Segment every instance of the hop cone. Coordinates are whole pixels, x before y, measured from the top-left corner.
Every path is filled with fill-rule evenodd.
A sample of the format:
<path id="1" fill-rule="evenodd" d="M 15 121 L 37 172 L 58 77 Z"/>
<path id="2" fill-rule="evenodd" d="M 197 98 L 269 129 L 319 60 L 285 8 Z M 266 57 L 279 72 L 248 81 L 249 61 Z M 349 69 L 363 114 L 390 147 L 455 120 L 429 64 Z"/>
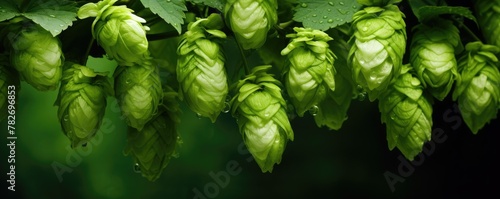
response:
<path id="1" fill-rule="evenodd" d="M 496 46 L 500 47 L 500 0 L 475 0 L 475 8 L 477 20 L 484 36 L 488 44 L 496 45 Z"/>
<path id="2" fill-rule="evenodd" d="M 280 82 L 266 72 L 271 66 L 267 65 L 256 67 L 251 71 L 253 72 L 244 79 L 239 81 L 237 87 L 237 93 L 232 100 L 232 113 L 237 119 L 240 132 L 247 147 L 253 156 L 263 172 L 272 172 L 274 164 L 280 164 L 282 153 L 284 152 L 287 140 L 293 140 L 293 131 L 289 122 L 286 111 L 286 103 L 281 94 Z"/>
<path id="3" fill-rule="evenodd" d="M 63 74 L 62 82 L 55 105 L 59 106 L 58 111 L 58 118 L 64 133 L 70 139 L 72 148 L 85 144 L 94 137 L 100 126 L 105 113 L 106 103 L 106 96 L 112 94 L 111 85 L 107 78 L 106 74 L 97 73 L 88 67 L 73 63 L 67 62 L 65 66 L 65 70 Z"/>
<path id="4" fill-rule="evenodd" d="M 224 56 L 220 44 L 214 40 L 226 37 L 225 33 L 219 30 L 223 25 L 222 18 L 217 14 L 213 14 L 208 18 L 199 20 L 189 25 L 188 30 L 181 41 L 177 52 L 179 56 L 177 67 L 177 76 L 183 96 L 191 110 L 202 116 L 210 118 L 214 122 L 225 106 L 225 101 L 228 91 L 227 78 L 226 71 L 224 67 Z"/>
<path id="5" fill-rule="evenodd" d="M 316 123 L 318 127 L 324 126 L 334 130 L 339 130 L 346 119 L 347 121 L 347 112 L 353 97 L 354 87 L 351 71 L 347 64 L 348 49 L 350 48 L 347 42 L 343 39 L 339 37 L 332 36 L 334 39 L 330 48 L 337 55 L 338 59 L 336 59 L 334 63 L 337 72 L 335 75 L 335 91 L 328 90 L 325 99 L 318 104 L 317 114 L 314 117 Z M 315 109 L 314 108 L 309 111 L 314 113 Z"/>
<path id="6" fill-rule="evenodd" d="M 349 60 L 352 67 L 354 81 L 365 89 L 369 96 L 370 101 L 374 101 L 387 87 L 393 79 L 399 73 L 402 63 L 402 59 L 405 52 L 406 44 L 406 25 L 403 19 L 404 15 L 396 5 L 390 5 L 383 8 L 379 7 L 367 7 L 355 13 L 353 17 L 353 25 L 354 33 L 351 38 L 350 42 L 352 46 L 349 53 Z"/>
<path id="7" fill-rule="evenodd" d="M 20 88 L 19 86 L 20 84 L 17 72 L 8 66 L 9 62 L 7 56 L 3 54 L 0 54 L 0 122 L 7 118 L 8 113 L 9 99 L 9 91 L 15 91 L 16 94 L 18 93 Z M 9 89 L 9 86 L 14 86 L 16 90 L 12 89 Z M 17 97 L 17 95 L 14 95 L 14 97 Z"/>
<path id="8" fill-rule="evenodd" d="M 125 117 L 128 125 L 140 131 L 147 122 L 152 119 L 157 112 L 157 108 L 163 96 L 161 83 L 158 69 L 149 61 L 145 61 L 142 65 L 126 66 L 118 66 L 114 73 L 115 83 L 115 95 L 122 112 L 123 117 Z"/>
<path id="9" fill-rule="evenodd" d="M 322 31 L 295 27 L 294 30 L 298 33 L 286 35 L 292 39 L 285 49 L 281 50 L 281 54 L 287 56 L 287 64 L 285 70 L 285 83 L 287 91 L 298 115 L 302 117 L 305 112 L 315 106 L 324 99 L 328 90 L 335 91 L 335 79 L 334 81 L 335 69 L 333 66 L 335 56 L 326 42 L 333 39 Z"/>
<path id="10" fill-rule="evenodd" d="M 474 42 L 466 45 L 466 49 L 467 53 L 458 60 L 458 70 L 461 75 L 457 82 L 453 95 L 453 100 L 458 100 L 458 106 L 465 122 L 475 135 L 483 126 L 496 117 L 500 106 L 500 73 L 498 67 L 498 59 L 496 56 L 500 51 L 499 47 L 492 45 L 486 45 L 479 42 Z"/>
<path id="11" fill-rule="evenodd" d="M 11 42 L 13 49 L 11 53 L 11 64 L 20 74 L 25 81 L 40 91 L 55 90 L 59 85 L 62 74 L 62 66 L 64 62 L 64 57 L 61 48 L 61 44 L 58 38 L 52 36 L 52 34 L 38 25 L 30 24 L 21 28 L 19 34 L 16 35 Z"/>
<path id="12" fill-rule="evenodd" d="M 425 142 L 430 140 L 432 128 L 432 99 L 425 96 L 423 92 L 423 87 L 420 81 L 409 72 L 412 67 L 406 64 L 402 71 L 402 73 L 388 89 L 379 99 L 379 109 L 381 113 L 381 121 L 386 124 L 387 138 L 389 149 L 392 150 L 397 147 L 407 159 L 412 160 L 420 153 Z"/>
<path id="13" fill-rule="evenodd" d="M 103 47 L 109 58 L 115 59 L 120 65 L 131 66 L 135 64 L 139 64 L 149 56 L 148 47 L 148 41 L 146 37 L 146 30 L 149 29 L 141 24 L 147 21 L 131 13 L 134 11 L 124 6 L 116 6 L 112 5 L 118 0 L 104 0 L 97 3 L 88 3 L 82 6 L 78 11 L 78 17 L 82 19 L 90 17 L 96 17 L 92 25 L 92 33 L 99 45 Z"/>
<path id="14" fill-rule="evenodd" d="M 401 0 L 357 0 L 358 3 L 365 6 L 373 6 L 382 7 L 391 4 L 393 4 L 401 2 Z"/>
<path id="15" fill-rule="evenodd" d="M 278 5 L 277 0 L 227 0 L 224 10 L 224 16 L 228 25 L 235 34 L 237 40 L 243 49 L 255 49 L 260 47 L 265 43 L 268 32 L 277 22 L 277 7 Z"/>
<path id="16" fill-rule="evenodd" d="M 455 56 L 457 50 L 461 45 L 459 33 L 458 29 L 449 21 L 444 19 L 434 19 L 431 25 L 420 24 L 416 26 L 411 46 L 410 57 L 410 61 L 423 85 L 437 99 L 441 101 L 448 95 L 458 74 L 457 69 L 457 64 Z"/>
<path id="17" fill-rule="evenodd" d="M 127 144 L 124 151 L 125 155 L 131 155 L 136 163 L 138 164 L 142 176 L 151 181 L 157 180 L 170 161 L 171 157 L 178 157 L 177 147 L 182 143 L 177 131 L 177 126 L 180 121 L 178 115 L 180 110 L 176 100 L 177 94 L 173 90 L 169 89 L 164 93 L 164 106 L 160 107 L 160 112 L 144 126 L 143 130 L 139 130 L 130 127 L 127 136 Z"/>

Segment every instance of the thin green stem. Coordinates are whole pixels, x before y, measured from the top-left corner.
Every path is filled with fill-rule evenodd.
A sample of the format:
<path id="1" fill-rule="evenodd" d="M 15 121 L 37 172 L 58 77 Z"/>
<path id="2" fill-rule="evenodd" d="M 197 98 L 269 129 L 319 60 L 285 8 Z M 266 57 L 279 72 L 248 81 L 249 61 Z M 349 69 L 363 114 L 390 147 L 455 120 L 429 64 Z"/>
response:
<path id="1" fill-rule="evenodd" d="M 87 62 L 91 49 L 95 40 L 93 37 L 92 37 L 87 48 L 85 52 L 85 56 L 81 58 L 83 58 L 83 60 L 81 60 L 81 64 L 85 66 Z"/>
<path id="2" fill-rule="evenodd" d="M 462 22 L 455 19 L 455 21 L 459 24 L 459 28 L 463 29 L 464 30 L 476 41 L 482 41 L 471 29 Z"/>
<path id="3" fill-rule="evenodd" d="M 240 51 L 240 53 L 242 57 L 243 62 L 243 66 L 245 70 L 245 74 L 248 75 L 250 74 L 250 70 L 249 69 L 248 64 L 244 50 L 241 45 L 240 45 L 236 39 L 237 38 L 234 38 L 237 45 Z"/>

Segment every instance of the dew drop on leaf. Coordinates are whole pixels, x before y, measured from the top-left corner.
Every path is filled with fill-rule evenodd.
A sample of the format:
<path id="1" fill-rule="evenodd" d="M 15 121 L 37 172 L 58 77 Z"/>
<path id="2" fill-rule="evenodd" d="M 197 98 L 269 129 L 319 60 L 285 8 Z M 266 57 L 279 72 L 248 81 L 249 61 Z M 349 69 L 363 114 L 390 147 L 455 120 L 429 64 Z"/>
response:
<path id="1" fill-rule="evenodd" d="M 302 3 L 300 6 L 304 8 L 308 7 L 309 6 L 305 3 Z"/>
<path id="2" fill-rule="evenodd" d="M 4 10 L 0 10 L 0 12 L 5 13 L 3 12 L 7 12 Z"/>
<path id="3" fill-rule="evenodd" d="M 329 5 L 334 6 L 334 3 L 330 1 L 331 2 L 328 2 Z"/>
<path id="4" fill-rule="evenodd" d="M 329 12 L 332 10 L 329 8 L 326 10 Z"/>
<path id="5" fill-rule="evenodd" d="M 56 16 L 51 14 L 50 16 L 49 14 L 50 17 L 55 18 Z"/>
<path id="6" fill-rule="evenodd" d="M 327 19 L 329 17 L 325 15 L 324 17 L 323 15 L 323 19 Z"/>
<path id="7" fill-rule="evenodd" d="M 357 6 L 355 5 L 352 6 L 353 9 L 357 9 Z"/>
<path id="8" fill-rule="evenodd" d="M 312 116 L 316 116 L 317 115 L 319 111 L 319 107 L 316 105 L 312 106 L 309 110 L 309 112 Z"/>
<path id="9" fill-rule="evenodd" d="M 345 3 L 341 1 L 342 2 L 339 2 L 340 5 L 344 5 Z"/>
<path id="10" fill-rule="evenodd" d="M 320 24 L 324 23 L 322 22 L 324 21 L 319 21 Z"/>
<path id="11" fill-rule="evenodd" d="M 141 173 L 140 165 L 137 163 L 136 162 L 133 166 L 133 169 L 135 173 Z"/>
<path id="12" fill-rule="evenodd" d="M 326 22 L 331 23 L 333 23 L 334 20 L 332 19 L 330 19 Z"/>
<path id="13" fill-rule="evenodd" d="M 313 14 L 312 17 L 316 17 L 317 15 L 318 14 Z"/>
<path id="14" fill-rule="evenodd" d="M 61 27 L 64 27 L 64 25 L 62 24 L 58 25 Z"/>

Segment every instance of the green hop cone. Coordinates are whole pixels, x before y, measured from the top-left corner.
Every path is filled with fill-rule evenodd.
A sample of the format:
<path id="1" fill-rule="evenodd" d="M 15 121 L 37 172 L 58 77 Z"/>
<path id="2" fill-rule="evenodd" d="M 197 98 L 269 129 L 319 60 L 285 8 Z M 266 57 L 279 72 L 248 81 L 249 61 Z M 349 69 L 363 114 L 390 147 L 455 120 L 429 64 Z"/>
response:
<path id="1" fill-rule="evenodd" d="M 18 74 L 16 71 L 8 66 L 9 62 L 7 56 L 8 55 L 0 54 L 0 122 L 7 118 L 8 112 L 9 111 L 8 106 L 12 104 L 12 105 L 16 105 L 9 102 L 9 101 L 15 103 L 16 101 L 17 94 L 20 88 L 19 86 L 20 84 Z"/>
<path id="2" fill-rule="evenodd" d="M 415 32 L 412 41 L 410 55 L 410 61 L 423 85 L 437 99 L 441 101 L 448 95 L 458 74 L 457 69 L 457 63 L 455 55 L 461 47 L 461 43 L 458 29 L 448 20 L 436 18 L 435 20 L 432 20 L 432 25 L 419 24 L 414 28 Z"/>
<path id="3" fill-rule="evenodd" d="M 158 68 L 153 65 L 150 61 L 145 61 L 142 65 L 126 66 L 118 66 L 114 73 L 115 83 L 114 81 L 115 96 L 121 109 L 123 118 L 124 116 L 128 125 L 140 131 L 147 122 L 152 119 L 157 112 L 157 108 L 160 103 L 163 96 L 161 83 Z"/>
<path id="4" fill-rule="evenodd" d="M 317 109 L 314 108 L 309 111 L 313 113 L 316 124 L 318 127 L 325 126 L 333 130 L 339 130 L 346 119 L 347 121 L 347 112 L 350 106 L 353 97 L 354 89 L 354 85 L 351 71 L 347 63 L 347 58 L 350 47 L 346 41 L 339 37 L 332 36 L 334 39 L 330 48 L 338 56 L 334 63 L 337 72 L 335 75 L 335 90 L 333 91 L 329 90 L 326 95 L 325 99 L 318 104 Z M 318 110 L 316 114 L 314 114 L 314 110 Z"/>
<path id="5" fill-rule="evenodd" d="M 498 67 L 498 59 L 496 55 L 500 52 L 500 48 L 493 45 L 482 44 L 481 42 L 472 42 L 465 46 L 467 53 L 462 56 L 458 61 L 458 71 L 461 75 L 457 80 L 453 96 L 453 100 L 458 100 L 458 106 L 465 122 L 470 129 L 475 134 L 490 121 L 496 118 L 500 104 L 500 73 Z"/>
<path id="6" fill-rule="evenodd" d="M 225 107 L 225 102 L 228 91 L 227 76 L 224 66 L 224 57 L 221 45 L 215 40 L 221 39 L 226 37 L 225 33 L 219 30 L 223 25 L 222 18 L 217 14 L 213 14 L 209 17 L 204 19 L 200 19 L 193 23 L 189 24 L 188 29 L 180 43 L 177 51 L 178 55 L 177 74 L 177 79 L 179 83 L 182 95 L 182 99 L 186 101 L 189 107 L 200 116 L 209 117 L 213 123 L 215 122 L 219 114 Z"/>
<path id="7" fill-rule="evenodd" d="M 500 0 L 475 0 L 475 15 L 477 18 L 478 23 L 482 33 L 488 43 L 500 47 Z"/>
<path id="8" fill-rule="evenodd" d="M 57 37 L 53 37 L 51 33 L 40 26 L 35 24 L 28 24 L 23 27 L 17 27 L 13 28 L 13 31 L 20 31 L 13 38 L 11 41 L 12 49 L 10 56 L 12 66 L 19 72 L 24 81 L 31 85 L 39 91 L 56 90 L 59 85 L 62 74 L 62 67 L 64 63 L 64 58 L 61 47 L 61 43 Z M 18 26 L 18 24 L 13 25 Z"/>
<path id="9" fill-rule="evenodd" d="M 255 49 L 260 47 L 265 43 L 269 30 L 278 22 L 277 9 L 278 5 L 277 0 L 227 0 L 224 9 L 224 16 L 228 25 L 235 34 L 237 40 L 243 49 Z"/>
<path id="10" fill-rule="evenodd" d="M 272 172 L 274 164 L 279 164 L 287 142 L 289 140 L 293 140 L 294 135 L 286 113 L 286 103 L 281 94 L 280 82 L 266 72 L 272 66 L 268 65 L 254 67 L 252 72 L 237 84 L 237 93 L 231 101 L 232 113 L 237 119 L 240 132 L 242 134 L 244 142 L 263 172 Z"/>
<path id="11" fill-rule="evenodd" d="M 381 121 L 386 124 L 387 139 L 389 148 L 392 151 L 396 146 L 409 161 L 413 160 L 415 156 L 419 154 L 422 150 L 424 143 L 431 139 L 432 123 L 432 98 L 425 95 L 422 85 L 418 78 L 411 74 L 411 66 L 405 64 L 402 73 L 379 99 L 379 109 L 381 113 Z"/>
<path id="12" fill-rule="evenodd" d="M 403 0 L 357 0 L 358 3 L 365 6 L 373 6 L 382 7 L 391 4 L 395 4 L 400 2 Z"/>
<path id="13" fill-rule="evenodd" d="M 285 74 L 285 86 L 298 115 L 302 117 L 304 113 L 321 102 L 325 98 L 327 91 L 335 91 L 335 83 L 334 76 L 336 72 L 333 65 L 336 57 L 330 49 L 327 41 L 333 40 L 327 34 L 319 30 L 308 29 L 295 27 L 296 34 L 290 34 L 286 36 L 292 39 L 285 49 L 281 51 L 282 56 L 287 56 L 286 66 L 284 70 Z"/>
<path id="14" fill-rule="evenodd" d="M 374 101 L 388 86 L 399 72 L 402 65 L 402 61 L 406 46 L 406 25 L 403 19 L 404 15 L 395 4 L 384 7 L 367 7 L 359 11 L 354 14 L 352 27 L 354 31 L 350 41 L 351 47 L 349 54 L 349 61 L 352 66 L 353 76 L 354 81 L 367 91 L 370 101 Z"/>
<path id="15" fill-rule="evenodd" d="M 58 106 L 58 118 L 64 133 L 69 139 L 73 148 L 88 143 L 94 136 L 97 132 L 102 122 L 106 107 L 106 97 L 112 94 L 112 89 L 107 75 L 103 73 L 97 73 L 88 67 L 72 63 L 67 61 L 63 75 L 62 82 L 55 105 Z"/>
<path id="16" fill-rule="evenodd" d="M 160 108 L 159 114 L 157 115 L 146 124 L 142 130 L 138 130 L 130 127 L 127 134 L 127 144 L 123 154 L 127 155 L 131 155 L 134 160 L 137 164 L 142 175 L 150 181 L 154 181 L 158 179 L 165 168 L 166 168 L 172 157 L 178 157 L 178 148 L 182 142 L 177 130 L 177 126 L 180 121 L 179 118 L 180 109 L 176 99 L 177 93 L 170 89 L 166 89 L 164 95 L 163 104 Z"/>
<path id="17" fill-rule="evenodd" d="M 116 6 L 112 5 L 118 0 L 104 0 L 97 3 L 88 3 L 82 6 L 78 11 L 78 18 L 83 19 L 90 17 L 96 17 L 92 25 L 92 33 L 99 45 L 103 47 L 109 58 L 115 59 L 120 65 L 131 66 L 135 64 L 139 64 L 149 57 L 148 46 L 148 41 L 146 37 L 146 31 L 149 29 L 141 24 L 147 22 L 143 19 L 133 14 L 133 10 L 128 8 L 125 6 Z"/>

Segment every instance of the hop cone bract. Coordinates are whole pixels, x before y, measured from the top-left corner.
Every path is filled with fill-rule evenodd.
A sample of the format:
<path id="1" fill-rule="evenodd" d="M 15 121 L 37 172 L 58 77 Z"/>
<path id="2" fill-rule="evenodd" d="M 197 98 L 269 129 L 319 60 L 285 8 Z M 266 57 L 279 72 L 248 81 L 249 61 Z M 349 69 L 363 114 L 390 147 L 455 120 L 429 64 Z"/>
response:
<path id="1" fill-rule="evenodd" d="M 240 132 L 246 145 L 263 172 L 272 172 L 274 164 L 279 164 L 287 142 L 289 140 L 293 140 L 294 135 L 286 113 L 286 103 L 281 94 L 280 82 L 265 72 L 272 66 L 266 65 L 253 68 L 252 72 L 244 79 L 239 81 L 237 85 L 237 93 L 232 100 L 232 113 L 237 119 Z"/>
<path id="2" fill-rule="evenodd" d="M 53 37 L 50 32 L 35 24 L 30 24 L 20 28 L 19 33 L 15 36 L 11 42 L 13 50 L 10 55 L 12 65 L 20 74 L 23 79 L 29 84 L 41 91 L 54 90 L 59 86 L 62 74 L 62 67 L 64 63 L 64 58 L 61 47 L 61 43 L 57 37 Z"/>
<path id="3" fill-rule="evenodd" d="M 423 146 L 425 142 L 431 140 L 432 122 L 432 98 L 427 97 L 423 91 L 423 87 L 417 77 L 410 73 L 411 66 L 405 64 L 402 73 L 379 99 L 379 109 L 381 113 L 381 121 L 386 124 L 387 139 L 389 148 L 392 151 L 396 146 L 407 159 L 411 160 L 422 151 Z"/>
<path id="4" fill-rule="evenodd" d="M 179 83 L 182 95 L 182 99 L 186 101 L 188 106 L 195 112 L 201 116 L 208 117 L 214 122 L 225 106 L 225 102 L 228 91 L 227 76 L 224 66 L 224 57 L 221 46 L 215 39 L 226 38 L 225 33 L 219 30 L 223 25 L 222 18 L 217 14 L 213 14 L 205 19 L 200 19 L 188 26 L 188 30 L 185 34 L 179 45 L 178 50 L 177 79 Z"/>
<path id="5" fill-rule="evenodd" d="M 243 49 L 255 49 L 261 47 L 265 42 L 269 31 L 277 22 L 277 7 L 278 5 L 277 0 L 227 0 L 224 9 L 225 20 L 228 25 L 235 34 L 236 39 L 239 42 Z"/>
<path id="6" fill-rule="evenodd" d="M 161 83 L 158 68 L 153 65 L 151 61 L 145 61 L 142 65 L 126 66 L 118 66 L 114 73 L 115 82 L 114 83 L 115 96 L 121 109 L 123 118 L 125 117 L 127 124 L 132 127 L 141 130 L 146 123 L 153 118 L 156 113 L 157 115 L 157 109 L 163 96 Z"/>
<path id="7" fill-rule="evenodd" d="M 458 101 L 458 106 L 465 122 L 470 129 L 475 134 L 489 122 L 497 117 L 498 110 L 500 107 L 500 75 L 497 55 L 500 51 L 499 47 L 492 45 L 483 44 L 480 42 L 474 42 L 466 44 L 466 52 L 458 61 L 458 71 L 461 75 L 457 82 L 453 95 L 453 99 Z"/>
<path id="8" fill-rule="evenodd" d="M 166 89 L 164 95 L 163 104 L 160 108 L 159 114 L 157 115 L 146 124 L 142 130 L 138 130 L 130 127 L 127 136 L 127 144 L 124 151 L 125 155 L 131 155 L 136 163 L 138 164 L 142 176 L 151 181 L 157 180 L 172 158 L 178 157 L 178 147 L 182 143 L 177 131 L 177 126 L 180 121 L 178 115 L 181 112 L 176 99 L 177 93 L 170 89 Z"/>
<path id="9" fill-rule="evenodd" d="M 458 29 L 448 20 L 436 18 L 431 25 L 420 24 L 416 26 L 411 46 L 410 57 L 410 61 L 423 85 L 437 100 L 443 100 L 449 93 L 458 74 L 457 69 L 457 64 L 455 56 L 456 50 L 461 47 L 461 43 Z"/>
<path id="10" fill-rule="evenodd" d="M 104 0 L 97 3 L 88 3 L 82 6 L 78 12 L 78 18 L 83 19 L 89 17 L 96 17 L 92 25 L 92 33 L 98 44 L 104 48 L 109 58 L 114 59 L 121 65 L 131 66 L 135 64 L 140 64 L 143 60 L 148 58 L 149 54 L 148 49 L 148 41 L 146 37 L 146 30 L 149 29 L 141 24 L 147 22 L 143 19 L 133 14 L 133 10 L 128 8 L 125 6 L 116 6 L 112 5 L 118 0 Z"/>
<path id="11" fill-rule="evenodd" d="M 292 39 L 285 49 L 281 50 L 281 54 L 287 56 L 287 62 L 285 70 L 285 86 L 298 115 L 302 117 L 304 113 L 320 102 L 324 99 L 328 90 L 335 91 L 335 79 L 334 81 L 335 69 L 333 64 L 336 57 L 330 49 L 327 41 L 332 40 L 327 34 L 319 30 L 300 28 L 293 28 L 298 33 L 286 35 Z"/>
<path id="12" fill-rule="evenodd" d="M 374 101 L 380 94 L 380 92 L 384 91 L 393 79 L 399 73 L 402 63 L 402 59 L 405 52 L 406 44 L 406 25 L 403 19 L 404 15 L 396 5 L 389 5 L 385 7 L 367 7 L 355 13 L 353 17 L 353 25 L 354 33 L 351 38 L 350 42 L 352 46 L 349 53 L 349 61 L 352 66 L 353 74 L 353 79 L 367 91 L 370 101 Z"/>
<path id="13" fill-rule="evenodd" d="M 87 67 L 69 62 L 66 62 L 59 94 L 55 104 L 58 107 L 58 118 L 64 133 L 70 139 L 72 148 L 85 144 L 92 139 L 97 132 L 102 122 L 106 106 L 106 97 L 112 94 L 111 85 L 106 74 L 98 73 Z"/>
<path id="14" fill-rule="evenodd" d="M 478 23 L 482 33 L 486 40 L 488 44 L 496 45 L 496 46 L 500 47 L 500 0 L 475 0 L 475 15 L 477 18 Z"/>

